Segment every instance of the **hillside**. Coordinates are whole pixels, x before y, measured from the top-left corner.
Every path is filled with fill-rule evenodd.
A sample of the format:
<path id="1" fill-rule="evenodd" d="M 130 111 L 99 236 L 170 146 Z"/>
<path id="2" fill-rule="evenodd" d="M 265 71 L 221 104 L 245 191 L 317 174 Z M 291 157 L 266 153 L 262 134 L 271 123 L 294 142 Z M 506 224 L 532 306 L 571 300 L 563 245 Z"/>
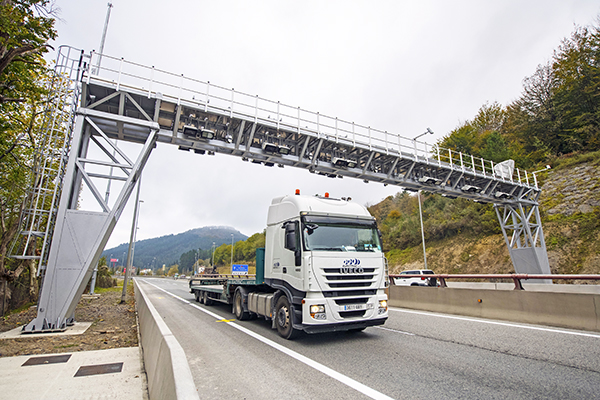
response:
<path id="1" fill-rule="evenodd" d="M 545 239 L 552 273 L 565 274 L 600 274 L 600 152 L 577 157 L 567 157 L 556 160 L 553 169 L 549 170 L 542 183 L 542 193 L 540 199 L 540 208 Z M 514 271 L 504 239 L 499 230 L 499 223 L 495 220 L 497 233 L 489 232 L 495 228 L 483 229 L 479 226 L 475 226 L 465 232 L 460 229 L 440 239 L 436 239 L 426 236 L 427 259 L 428 267 L 439 273 L 513 273 Z M 390 248 L 385 250 L 390 262 L 390 273 L 397 273 L 403 270 L 423 267 L 423 254 L 419 236 L 418 242 L 402 248 Z M 480 216 L 489 213 L 485 206 L 474 205 L 472 210 L 480 210 Z M 372 211 L 380 212 L 381 203 L 372 207 Z M 480 225 L 481 220 L 474 217 L 471 224 Z M 427 227 L 428 208 L 425 208 L 424 221 Z M 413 236 L 421 234 L 417 225 L 416 230 Z M 452 219 L 458 219 L 459 214 L 454 213 Z M 483 216 L 483 221 L 492 222 Z M 383 224 L 389 218 L 383 217 Z"/>
<path id="2" fill-rule="evenodd" d="M 156 268 L 160 267 L 164 264 L 168 266 L 174 264 L 178 263 L 181 255 L 191 250 L 201 249 L 204 250 L 211 250 L 214 241 L 216 247 L 226 244 L 231 244 L 232 233 L 234 242 L 243 241 L 248 237 L 231 227 L 223 227 L 211 226 L 193 229 L 182 233 L 173 235 L 173 234 L 155 238 L 137 241 L 135 246 L 134 265 L 140 268 Z M 113 248 L 107 249 L 101 254 L 109 260 L 111 257 L 119 259 L 118 265 L 123 265 L 127 254 L 129 244 L 125 243 Z"/>

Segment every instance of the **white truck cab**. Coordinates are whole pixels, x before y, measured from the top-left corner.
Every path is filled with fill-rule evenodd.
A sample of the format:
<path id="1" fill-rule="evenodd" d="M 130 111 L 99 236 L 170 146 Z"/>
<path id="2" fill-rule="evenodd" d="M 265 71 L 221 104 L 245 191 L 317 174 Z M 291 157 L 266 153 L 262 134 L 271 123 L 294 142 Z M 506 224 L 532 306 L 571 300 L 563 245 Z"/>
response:
<path id="1" fill-rule="evenodd" d="M 322 196 L 302 196 L 298 194 L 274 198 L 268 212 L 265 249 L 265 284 L 284 293 L 288 304 L 283 300 L 274 299 L 274 323 L 283 336 L 279 323 L 291 330 L 303 330 L 309 333 L 343 330 L 361 330 L 369 326 L 383 324 L 388 317 L 386 288 L 388 284 L 387 262 L 384 256 L 380 237 L 375 220 L 365 207 L 350 201 Z"/>

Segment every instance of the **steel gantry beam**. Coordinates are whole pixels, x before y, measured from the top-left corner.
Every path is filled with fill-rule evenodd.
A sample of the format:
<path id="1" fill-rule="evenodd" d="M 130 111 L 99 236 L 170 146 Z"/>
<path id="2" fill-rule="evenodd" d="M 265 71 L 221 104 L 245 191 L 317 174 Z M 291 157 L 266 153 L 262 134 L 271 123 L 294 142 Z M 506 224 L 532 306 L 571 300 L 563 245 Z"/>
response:
<path id="1" fill-rule="evenodd" d="M 90 275 L 155 143 L 166 143 L 178 146 L 181 150 L 210 155 L 218 153 L 240 157 L 245 161 L 268 166 L 303 168 L 312 173 L 332 178 L 356 178 L 364 181 L 399 186 L 413 191 L 422 190 L 453 198 L 460 197 L 495 205 L 516 273 L 550 273 L 538 208 L 539 189 L 535 175 L 515 168 L 511 161 L 499 164 L 390 133 L 228 89 L 216 85 L 104 55 L 101 67 L 92 69 L 98 54 L 85 55 L 81 74 L 77 75 L 81 89 L 81 99 L 76 110 L 77 122 L 46 273 L 38 307 L 38 317 L 27 326 L 28 330 L 60 329 L 69 319 Z M 125 180 L 119 199 L 112 207 L 104 201 L 98 189 L 93 186 L 94 179 Z M 99 214 L 76 210 L 79 186 L 86 184 L 103 210 Z M 113 140 L 144 144 L 136 162 L 130 161 L 117 147 L 111 144 Z M 100 147 L 108 160 L 101 161 L 85 158 L 90 144 Z M 121 177 L 88 171 L 90 165 L 121 170 Z"/>

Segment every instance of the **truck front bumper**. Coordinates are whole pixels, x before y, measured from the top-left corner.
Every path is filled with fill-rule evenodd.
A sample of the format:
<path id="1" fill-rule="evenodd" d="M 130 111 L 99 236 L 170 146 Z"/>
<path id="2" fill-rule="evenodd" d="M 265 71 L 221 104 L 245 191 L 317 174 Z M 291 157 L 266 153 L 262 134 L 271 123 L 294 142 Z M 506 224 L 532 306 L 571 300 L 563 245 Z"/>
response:
<path id="1" fill-rule="evenodd" d="M 316 325 L 305 325 L 301 328 L 307 333 L 317 333 L 330 332 L 345 331 L 355 329 L 360 329 L 372 326 L 383 325 L 387 319 L 387 317 L 383 318 L 373 319 L 368 320 L 351 322 L 335 323 L 324 324 Z"/>

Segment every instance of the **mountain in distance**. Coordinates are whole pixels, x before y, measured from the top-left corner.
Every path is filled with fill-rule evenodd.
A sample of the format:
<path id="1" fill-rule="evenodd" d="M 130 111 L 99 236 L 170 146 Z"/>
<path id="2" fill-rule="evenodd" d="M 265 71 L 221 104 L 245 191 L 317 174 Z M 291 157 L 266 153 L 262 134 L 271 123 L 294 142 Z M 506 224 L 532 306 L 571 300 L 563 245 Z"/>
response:
<path id="1" fill-rule="evenodd" d="M 141 269 L 148 268 L 156 269 L 160 268 L 164 265 L 169 266 L 177 263 L 181 255 L 191 250 L 201 249 L 204 250 L 210 250 L 215 242 L 215 248 L 223 244 L 231 244 L 233 233 L 233 239 L 234 243 L 240 241 L 246 240 L 248 237 L 232 227 L 218 226 L 211 226 L 193 229 L 182 233 L 174 234 L 144 240 L 136 241 L 134 253 L 134 266 Z M 118 259 L 115 265 L 125 265 L 129 243 L 124 243 L 116 247 L 104 250 L 102 255 L 107 257 L 107 263 L 112 266 L 109 259 Z"/>

